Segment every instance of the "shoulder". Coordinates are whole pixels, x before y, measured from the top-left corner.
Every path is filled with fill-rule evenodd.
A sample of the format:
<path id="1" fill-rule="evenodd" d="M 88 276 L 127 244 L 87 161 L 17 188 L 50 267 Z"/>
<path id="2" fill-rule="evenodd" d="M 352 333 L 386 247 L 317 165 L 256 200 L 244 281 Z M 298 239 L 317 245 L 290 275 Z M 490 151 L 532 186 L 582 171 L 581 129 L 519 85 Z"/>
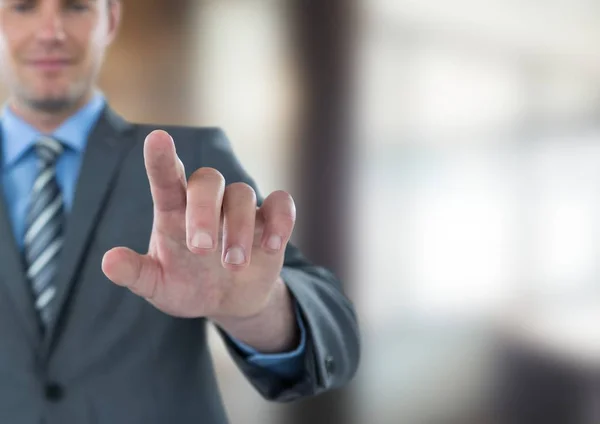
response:
<path id="1" fill-rule="evenodd" d="M 159 130 L 165 131 L 173 138 L 178 155 L 184 164 L 187 172 L 202 167 L 211 167 L 220 171 L 228 181 L 244 181 L 254 183 L 247 174 L 235 153 L 225 130 L 221 127 L 197 126 L 163 125 L 156 123 L 143 123 L 128 121 L 121 117 L 122 120 L 135 140 L 135 144 L 140 145 L 152 131 Z"/>
<path id="2" fill-rule="evenodd" d="M 133 134 L 136 141 L 143 141 L 152 131 L 159 130 L 167 131 L 173 139 L 177 148 L 181 147 L 186 149 L 201 150 L 206 153 L 212 150 L 219 151 L 219 150 L 231 153 L 231 145 L 225 132 L 221 127 L 215 126 L 193 126 L 171 125 L 156 123 L 144 123 L 131 121 L 121 115 L 109 105 L 105 109 L 105 116 L 112 125 L 113 128 Z"/>
<path id="3" fill-rule="evenodd" d="M 158 130 L 166 131 L 173 138 L 176 145 L 189 144 L 193 144 L 197 147 L 207 147 L 207 145 L 214 147 L 221 145 L 230 145 L 224 130 L 219 127 L 180 126 L 171 125 L 149 124 L 143 124 L 139 123 L 134 125 L 136 128 L 138 136 L 144 138 L 153 131 Z"/>
<path id="4" fill-rule="evenodd" d="M 218 170 L 230 181 L 240 180 L 241 176 L 246 174 L 242 167 L 223 128 L 217 127 L 204 127 L 145 124 L 134 124 L 137 142 L 141 142 L 154 130 L 164 130 L 173 138 L 178 155 L 187 169 L 196 169 L 200 167 L 212 167 Z"/>
<path id="5" fill-rule="evenodd" d="M 234 155 L 233 149 L 224 129 L 220 127 L 197 126 L 164 125 L 153 123 L 134 123 L 130 123 L 136 142 L 142 142 L 152 132 L 156 130 L 162 130 L 167 132 L 173 139 L 178 152 L 187 156 L 195 156 L 200 155 L 205 158 L 217 155 Z"/>

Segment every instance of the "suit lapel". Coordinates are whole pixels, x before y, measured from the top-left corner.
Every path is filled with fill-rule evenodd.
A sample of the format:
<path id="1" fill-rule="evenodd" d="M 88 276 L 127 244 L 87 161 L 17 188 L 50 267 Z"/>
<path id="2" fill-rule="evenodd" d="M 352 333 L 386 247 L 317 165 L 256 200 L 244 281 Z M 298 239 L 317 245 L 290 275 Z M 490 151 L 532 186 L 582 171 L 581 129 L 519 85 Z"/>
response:
<path id="1" fill-rule="evenodd" d="M 24 327 L 25 332 L 33 344 L 36 349 L 41 339 L 41 333 L 32 295 L 25 274 L 22 259 L 16 241 L 15 241 L 6 203 L 5 197 L 2 192 L 0 199 L 0 233 L 2 236 L 0 243 L 0 286 L 4 288 L 10 297 Z M 1 161 L 1 155 L 2 149 L 0 149 L 0 163 Z"/>
<path id="2" fill-rule="evenodd" d="M 84 258 L 94 229 L 101 216 L 103 207 L 109 194 L 120 164 L 134 141 L 131 132 L 133 126 L 122 119 L 107 106 L 91 134 L 87 144 L 81 165 L 73 206 L 67 221 L 65 240 L 61 254 L 61 262 L 56 276 L 57 292 L 54 302 L 56 310 L 55 317 L 50 324 L 45 334 L 43 350 L 47 352 L 55 335 L 57 327 L 64 313 L 64 308 L 80 265 Z"/>

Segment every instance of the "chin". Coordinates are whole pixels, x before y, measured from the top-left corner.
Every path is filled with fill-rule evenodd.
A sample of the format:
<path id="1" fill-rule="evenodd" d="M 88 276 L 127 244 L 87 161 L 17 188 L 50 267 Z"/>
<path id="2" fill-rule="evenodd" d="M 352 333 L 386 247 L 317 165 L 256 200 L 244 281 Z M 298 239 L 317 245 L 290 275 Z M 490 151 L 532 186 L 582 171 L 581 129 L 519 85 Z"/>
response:
<path id="1" fill-rule="evenodd" d="M 70 108 L 78 102 L 81 97 L 67 90 L 55 91 L 29 96 L 25 100 L 29 107 L 33 109 L 51 113 L 65 110 Z"/>
<path id="2" fill-rule="evenodd" d="M 66 98 L 62 97 L 49 97 L 36 100 L 30 103 L 35 109 L 47 112 L 56 112 L 61 111 L 67 109 L 72 106 L 73 102 Z"/>

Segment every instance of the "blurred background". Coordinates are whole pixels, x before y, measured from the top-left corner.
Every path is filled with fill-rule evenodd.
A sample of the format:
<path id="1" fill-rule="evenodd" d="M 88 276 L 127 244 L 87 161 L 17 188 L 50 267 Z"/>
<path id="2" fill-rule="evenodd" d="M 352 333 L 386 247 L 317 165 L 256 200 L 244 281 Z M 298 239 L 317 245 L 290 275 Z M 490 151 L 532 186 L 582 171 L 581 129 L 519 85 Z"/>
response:
<path id="1" fill-rule="evenodd" d="M 358 310 L 363 336 L 363 357 L 359 373 L 349 388 L 293 405 L 268 404 L 257 395 L 234 366 L 215 332 L 211 340 L 219 381 L 232 423 L 545 423 L 600 424 L 600 3 L 590 0 L 488 0 L 328 0 L 124 0 L 124 22 L 118 40 L 109 53 L 101 79 L 101 88 L 118 111 L 132 121 L 224 127 L 239 158 L 265 194 L 280 188 L 292 193 L 299 209 L 295 240 L 311 259 L 334 269 L 344 280 L 346 291 Z"/>

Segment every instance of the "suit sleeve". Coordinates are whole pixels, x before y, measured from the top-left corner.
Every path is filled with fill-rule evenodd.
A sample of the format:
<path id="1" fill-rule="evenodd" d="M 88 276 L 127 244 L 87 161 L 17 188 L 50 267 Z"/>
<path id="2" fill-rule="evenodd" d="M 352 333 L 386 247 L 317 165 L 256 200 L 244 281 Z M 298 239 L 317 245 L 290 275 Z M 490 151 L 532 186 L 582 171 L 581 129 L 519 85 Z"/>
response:
<path id="1" fill-rule="evenodd" d="M 295 308 L 297 323 L 300 333 L 300 342 L 293 350 L 280 353 L 270 353 L 266 354 L 259 352 L 252 347 L 232 337 L 228 337 L 226 333 L 221 332 L 227 342 L 231 342 L 236 347 L 245 354 L 245 360 L 250 363 L 272 372 L 277 373 L 280 378 L 296 379 L 302 373 L 305 348 L 306 344 L 306 332 L 304 322 L 296 304 Z"/>
<path id="2" fill-rule="evenodd" d="M 286 249 L 284 265 L 281 276 L 294 298 L 306 329 L 306 346 L 302 362 L 302 368 L 298 378 L 290 380 L 246 360 L 246 356 L 221 332 L 228 350 L 237 366 L 257 391 L 267 400 L 284 402 L 315 395 L 342 386 L 351 380 L 357 370 L 360 354 L 360 343 L 358 323 L 354 307 L 343 291 L 340 281 L 329 270 L 309 262 L 296 246 L 289 244 Z M 235 182 L 244 182 L 254 187 L 260 204 L 262 198 L 253 179 L 246 173 L 236 157 L 224 132 L 219 129 L 212 129 L 209 134 L 203 134 L 201 142 L 197 144 L 200 148 L 199 167 L 209 166 L 219 170 L 224 176 L 227 184 Z"/>

